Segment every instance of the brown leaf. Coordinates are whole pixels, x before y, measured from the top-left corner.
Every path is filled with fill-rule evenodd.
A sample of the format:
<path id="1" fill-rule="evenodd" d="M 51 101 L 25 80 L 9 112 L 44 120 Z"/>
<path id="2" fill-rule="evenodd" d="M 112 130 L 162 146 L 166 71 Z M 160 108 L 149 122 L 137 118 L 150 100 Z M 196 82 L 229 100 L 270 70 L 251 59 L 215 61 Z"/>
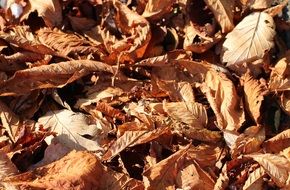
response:
<path id="1" fill-rule="evenodd" d="M 0 34 L 0 38 L 1 38 L 6 41 L 15 46 L 17 46 L 26 50 L 41 54 L 58 55 L 52 49 L 42 44 L 39 41 L 32 33 L 29 28 L 30 27 L 24 26 L 19 26 L 14 28 L 13 29 L 13 30 L 8 33 L 1 32 Z"/>
<path id="2" fill-rule="evenodd" d="M 286 52 L 286 56 L 280 59 L 272 70 L 269 82 L 269 89 L 272 91 L 281 91 L 290 90 L 290 78 L 289 80 L 290 72 L 290 63 L 289 65 L 290 59 L 289 52 L 290 51 Z"/>
<path id="3" fill-rule="evenodd" d="M 87 55 L 91 53 L 96 53 L 100 55 L 104 55 L 102 48 L 94 45 L 88 41 L 84 38 L 75 34 L 62 32 L 61 30 L 56 29 L 44 28 L 43 28 L 38 31 L 38 37 L 40 42 L 50 48 L 53 49 L 63 56 L 74 55 Z"/>
<path id="4" fill-rule="evenodd" d="M 234 27 L 233 19 L 234 1 L 228 0 L 205 0 L 205 2 L 209 7 L 214 14 L 216 19 L 219 23 L 222 29 L 222 33 L 226 33 L 232 30 Z"/>
<path id="5" fill-rule="evenodd" d="M 18 173 L 18 171 L 16 167 L 9 158 L 6 153 L 0 150 L 0 179 L 1 181 L 6 177 L 8 177 L 14 175 Z M 1 184 L 1 183 L 0 181 L 0 186 Z"/>
<path id="6" fill-rule="evenodd" d="M 150 21 L 154 21 L 162 19 L 166 14 L 170 13 L 170 12 L 172 9 L 173 4 L 177 1 L 175 0 L 148 0 L 147 4 L 146 5 L 145 9 L 142 15 L 144 17 Z"/>
<path id="7" fill-rule="evenodd" d="M 147 189 L 172 189 L 178 188 L 201 189 L 212 189 L 214 185 L 213 181 L 206 172 L 203 171 L 196 162 L 186 156 L 189 146 L 183 148 L 167 158 L 161 161 L 149 168 L 143 173 L 144 177 L 144 182 Z"/>
<path id="8" fill-rule="evenodd" d="M 143 144 L 151 141 L 159 137 L 164 134 L 169 133 L 170 133 L 170 129 L 168 128 L 159 128 L 154 130 L 148 131 L 149 130 L 133 131 L 127 131 L 120 137 L 115 141 L 104 155 L 102 158 L 102 160 L 109 160 L 114 157 L 126 148 L 135 146 L 139 144 Z"/>
<path id="9" fill-rule="evenodd" d="M 74 61 L 70 61 L 36 67 L 29 69 L 22 70 L 15 72 L 14 76 L 0 84 L 0 96 L 17 95 L 25 94 L 33 90 L 38 89 L 62 87 L 92 72 L 97 71 L 104 71 L 114 73 L 113 68 L 110 66 L 100 62 L 87 60 L 78 60 Z"/>
<path id="10" fill-rule="evenodd" d="M 105 29 L 102 33 L 102 37 L 106 48 L 110 55 L 108 57 L 104 57 L 104 60 L 109 63 L 116 64 L 117 58 L 121 62 L 128 61 L 132 61 L 141 58 L 144 54 L 151 37 L 150 27 L 149 23 L 146 19 L 130 9 L 124 4 L 117 0 L 118 1 L 113 1 L 113 5 L 116 10 L 116 14 L 114 18 L 115 23 L 118 28 L 124 35 L 122 39 L 117 40 L 115 36 L 111 35 L 109 31 Z"/>
<path id="11" fill-rule="evenodd" d="M 262 84 L 257 80 L 252 77 L 249 73 L 246 73 L 243 77 L 244 83 L 245 103 L 246 108 L 250 111 L 250 114 L 251 116 L 257 124 L 260 123 L 261 112 L 260 111 L 262 103 L 264 99 L 264 96 L 267 95 L 267 90 L 266 86 Z"/>
<path id="12" fill-rule="evenodd" d="M 221 57 L 222 62 L 227 62 L 227 67 L 235 64 L 239 64 L 245 62 L 251 62 L 263 57 L 265 52 L 269 50 L 273 47 L 274 38 L 275 34 L 275 25 L 274 21 L 272 17 L 266 13 L 260 12 L 256 12 L 251 14 L 246 17 L 235 27 L 233 31 L 227 34 L 225 42 L 223 44 L 223 53 Z"/>
<path id="13" fill-rule="evenodd" d="M 244 133 L 240 134 L 237 138 L 231 152 L 233 158 L 235 158 L 243 154 L 248 154 L 256 152 L 261 149 L 261 145 L 264 141 L 266 137 L 265 136 L 265 131 L 264 127 L 254 126 L 247 128 Z"/>
<path id="14" fill-rule="evenodd" d="M 218 127 L 222 130 L 236 131 L 240 128 L 242 124 L 245 120 L 245 117 L 242 103 L 238 96 L 233 83 L 227 77 L 224 73 L 212 71 L 211 72 L 207 72 L 204 85 L 202 86 L 202 90 L 205 94 L 217 118 Z"/>
<path id="15" fill-rule="evenodd" d="M 288 130 L 285 130 L 273 137 L 269 139 L 263 143 L 263 146 L 267 152 L 272 153 L 278 153 L 284 149 L 290 146 L 290 129 L 286 129 Z"/>
<path id="16" fill-rule="evenodd" d="M 289 185 L 290 181 L 290 161 L 284 157 L 279 155 L 269 154 L 257 154 L 259 153 L 255 154 L 245 155 L 246 157 L 250 157 L 259 163 L 265 170 L 268 175 L 271 176 L 271 177 L 278 187 L 283 187 Z"/>
<path id="17" fill-rule="evenodd" d="M 282 93 L 280 100 L 280 104 L 284 111 L 289 115 L 290 115 L 290 91 L 286 91 Z"/>
<path id="18" fill-rule="evenodd" d="M 163 108 L 166 113 L 173 119 L 179 121 L 177 122 L 182 122 L 191 126 L 195 128 L 203 128 L 206 126 L 207 122 L 207 114 L 205 109 L 203 105 L 199 103 L 193 102 L 187 102 L 189 103 L 181 102 L 164 102 L 163 104 Z"/>
<path id="19" fill-rule="evenodd" d="M 59 160 L 43 167 L 38 168 L 33 171 L 28 172 L 10 177 L 4 179 L 4 182 L 15 185 L 21 189 L 70 189 L 74 190 L 79 189 L 114 189 L 114 190 L 127 188 L 132 189 L 144 189 L 142 184 L 138 181 L 130 178 L 124 174 L 117 173 L 102 165 L 100 160 L 92 154 L 87 152 L 80 152 L 72 151 L 71 153 Z M 107 180 L 98 180 L 102 178 Z"/>

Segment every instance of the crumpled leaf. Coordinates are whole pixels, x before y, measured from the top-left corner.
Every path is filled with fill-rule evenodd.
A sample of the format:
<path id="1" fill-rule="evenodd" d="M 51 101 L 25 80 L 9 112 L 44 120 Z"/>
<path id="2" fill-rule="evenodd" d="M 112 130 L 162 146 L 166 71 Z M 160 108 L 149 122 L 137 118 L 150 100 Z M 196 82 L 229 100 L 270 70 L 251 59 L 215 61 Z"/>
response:
<path id="1" fill-rule="evenodd" d="M 142 57 L 150 40 L 151 36 L 150 27 L 149 22 L 143 17 L 134 12 L 125 5 L 117 0 L 113 2 L 113 7 L 117 10 L 116 14 L 114 18 L 116 27 L 125 35 L 122 39 L 118 40 L 115 36 L 111 35 L 109 31 L 105 29 L 102 33 L 102 37 L 106 48 L 109 53 L 109 56 L 103 58 L 106 62 L 116 64 L 117 58 L 121 63 L 125 61 L 130 61 L 138 59 Z"/>
<path id="2" fill-rule="evenodd" d="M 189 103 L 181 102 L 164 102 L 163 104 L 163 108 L 166 113 L 175 120 L 179 121 L 177 122 L 182 122 L 196 128 L 203 128 L 206 126 L 207 122 L 207 114 L 205 109 L 203 105 L 195 102 L 187 102 Z"/>
<path id="3" fill-rule="evenodd" d="M 249 73 L 246 73 L 243 77 L 244 83 L 245 103 L 246 108 L 250 111 L 250 114 L 251 116 L 257 124 L 260 123 L 261 109 L 262 103 L 264 99 L 264 97 L 267 93 L 267 89 L 265 85 L 261 84 L 258 80 L 254 79 Z"/>
<path id="4" fill-rule="evenodd" d="M 251 62 L 263 57 L 265 52 L 269 50 L 273 47 L 274 43 L 275 29 L 275 25 L 274 21 L 272 17 L 266 13 L 262 12 L 256 12 L 249 15 L 242 20 L 231 32 L 227 34 L 225 42 L 223 44 L 223 53 L 221 57 L 222 62 L 226 62 L 228 67 L 229 66 L 246 62 Z"/>
<path id="5" fill-rule="evenodd" d="M 38 119 L 38 124 L 44 126 L 44 128 L 49 129 L 54 132 L 58 133 L 58 140 L 62 141 L 66 146 L 72 149 L 98 151 L 102 150 L 101 146 L 99 143 L 102 139 L 102 133 L 105 133 L 106 130 L 99 121 L 95 121 L 95 120 L 81 113 L 76 113 L 69 110 L 59 110 L 57 111 L 52 111 L 47 113 L 43 116 Z M 88 135 L 92 137 L 96 137 L 99 139 L 95 140 L 86 139 L 83 135 Z"/>
<path id="6" fill-rule="evenodd" d="M 228 79 L 224 73 L 212 71 L 206 73 L 206 77 L 202 90 L 205 94 L 217 118 L 218 127 L 222 130 L 235 131 L 239 129 L 244 121 L 245 121 L 245 117 L 242 103 L 237 94 L 234 84 Z"/>
<path id="7" fill-rule="evenodd" d="M 9 158 L 6 154 L 6 153 L 1 150 L 0 151 L 0 180 L 2 181 L 5 177 L 11 176 L 17 174 L 18 172 L 17 168 L 16 167 Z M 0 181 L 0 186 L 1 184 L 1 183 Z"/>
<path id="8" fill-rule="evenodd" d="M 272 153 L 278 153 L 284 149 L 290 146 L 290 129 L 286 129 L 288 130 L 285 130 L 273 137 L 269 139 L 263 143 L 263 146 L 267 152 Z"/>
<path id="9" fill-rule="evenodd" d="M 290 182 L 290 161 L 284 157 L 279 155 L 269 154 L 261 154 L 258 153 L 254 154 L 246 155 L 246 157 L 249 157 L 253 159 L 259 163 L 265 170 L 268 175 L 271 176 L 271 177 L 278 187 L 281 187 L 288 186 Z"/>
<path id="10" fill-rule="evenodd" d="M 290 90 L 290 78 L 289 80 L 290 74 L 290 60 L 289 51 L 287 51 L 286 54 L 286 56 L 282 58 L 278 61 L 273 69 L 272 69 L 269 82 L 269 89 L 272 91 L 281 91 Z"/>
<path id="11" fill-rule="evenodd" d="M 233 18 L 234 2 L 235 1 L 227 0 L 205 0 L 205 2 L 209 7 L 214 14 L 216 19 L 219 23 L 222 29 L 222 33 L 226 33 L 230 31 L 234 28 Z"/>
<path id="12" fill-rule="evenodd" d="M 247 128 L 244 133 L 240 134 L 235 141 L 235 142 L 232 148 L 231 153 L 232 157 L 235 158 L 243 154 L 248 154 L 252 153 L 257 152 L 261 149 L 261 146 L 264 141 L 266 137 L 265 135 L 265 131 L 264 127 L 254 126 Z"/>
<path id="13" fill-rule="evenodd" d="M 290 91 L 285 91 L 281 96 L 280 100 L 280 104 L 284 111 L 289 115 L 290 115 Z"/>
<path id="14" fill-rule="evenodd" d="M 28 18 L 29 14 L 35 11 L 37 11 L 38 15 L 42 17 L 45 22 L 46 25 L 50 27 L 58 26 L 61 24 L 62 20 L 62 12 L 61 5 L 59 1 L 60 0 L 48 0 L 44 1 L 40 0 L 30 0 L 27 2 L 29 2 L 26 8 L 26 11 L 23 13 L 22 20 Z"/>
<path id="15" fill-rule="evenodd" d="M 137 180 L 130 178 L 127 175 L 115 172 L 106 167 L 102 165 L 101 161 L 94 155 L 90 153 L 83 151 L 71 151 L 68 155 L 57 161 L 50 164 L 25 173 L 5 178 L 4 182 L 15 185 L 21 189 L 70 189 L 74 190 L 81 189 L 111 189 L 115 190 L 120 189 L 144 189 L 143 185 Z M 103 178 L 107 180 L 99 180 Z"/>
<path id="16" fill-rule="evenodd" d="M 213 189 L 214 185 L 214 182 L 208 174 L 203 170 L 200 167 L 193 159 L 187 157 L 187 153 L 189 146 L 184 148 L 174 153 L 174 154 L 152 166 L 143 172 L 144 177 L 143 180 L 147 189 L 174 189 L 178 188 L 187 189 Z"/>
<path id="17" fill-rule="evenodd" d="M 131 131 L 127 131 L 113 143 L 106 153 L 103 155 L 102 160 L 108 160 L 114 157 L 126 148 L 135 146 L 139 144 L 143 144 L 151 141 L 161 136 L 162 135 L 170 132 L 169 128 L 160 128 L 153 130 L 149 131 L 147 130 Z"/>
<path id="18" fill-rule="evenodd" d="M 71 54 L 74 55 L 87 55 L 91 53 L 96 53 L 100 55 L 104 54 L 102 48 L 94 45 L 85 39 L 75 34 L 67 33 L 60 31 L 62 30 L 46 28 L 43 28 L 38 31 L 38 37 L 40 42 L 50 48 L 58 52 L 60 55 L 67 56 Z"/>
<path id="19" fill-rule="evenodd" d="M 155 21 L 160 19 L 164 17 L 164 15 L 168 13 L 172 10 L 172 5 L 177 1 L 175 0 L 149 0 L 146 5 L 145 9 L 142 15 L 144 17 L 150 21 Z"/>
<path id="20" fill-rule="evenodd" d="M 74 61 L 70 61 L 36 67 L 29 69 L 22 70 L 15 72 L 14 76 L 0 84 L 0 96 L 17 95 L 25 94 L 33 90 L 38 89 L 49 88 L 62 87 L 88 74 L 93 71 L 105 71 L 110 73 L 114 73 L 112 67 L 101 62 L 88 60 L 76 60 Z"/>
<path id="21" fill-rule="evenodd" d="M 266 174 L 264 169 L 261 167 L 258 168 L 251 173 L 249 174 L 248 178 L 245 183 L 243 187 L 243 190 L 261 190 L 263 189 L 263 185 L 264 181 L 263 178 L 265 175 Z"/>

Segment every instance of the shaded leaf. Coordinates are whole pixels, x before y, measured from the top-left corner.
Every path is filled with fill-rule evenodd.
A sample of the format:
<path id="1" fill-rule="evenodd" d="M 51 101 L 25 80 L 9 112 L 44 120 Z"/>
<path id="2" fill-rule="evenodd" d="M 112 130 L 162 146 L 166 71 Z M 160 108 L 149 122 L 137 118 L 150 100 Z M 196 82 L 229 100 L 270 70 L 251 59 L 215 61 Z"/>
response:
<path id="1" fill-rule="evenodd" d="M 17 95 L 25 94 L 31 91 L 36 89 L 51 88 L 62 87 L 94 71 L 104 71 L 108 72 L 113 73 L 113 68 L 101 62 L 86 60 L 77 60 L 73 61 L 70 61 L 36 67 L 29 69 L 22 70 L 15 72 L 14 76 L 0 84 L 0 96 Z"/>
<path id="2" fill-rule="evenodd" d="M 230 31 L 234 28 L 233 18 L 234 2 L 235 1 L 227 0 L 205 0 L 205 2 L 209 7 L 214 14 L 216 19 L 219 23 L 222 29 L 222 33 L 226 33 Z"/>
<path id="3" fill-rule="evenodd" d="M 149 130 L 131 131 L 127 131 L 120 137 L 115 141 L 104 155 L 102 158 L 102 160 L 108 160 L 114 157 L 126 148 L 135 146 L 139 144 L 143 144 L 151 141 L 157 138 L 166 133 L 170 133 L 170 132 L 169 128 L 159 128 L 154 130 L 148 131 Z"/>
<path id="4" fill-rule="evenodd" d="M 290 129 L 286 129 L 288 130 L 285 130 L 273 137 L 269 139 L 263 143 L 263 146 L 267 152 L 272 153 L 278 153 L 284 149 L 290 146 Z"/>
<path id="5" fill-rule="evenodd" d="M 262 84 L 257 80 L 256 80 L 248 73 L 246 73 L 243 78 L 244 80 L 244 85 L 245 101 L 245 105 L 246 107 L 250 112 L 251 117 L 255 120 L 256 123 L 260 123 L 261 110 L 262 103 L 264 99 L 264 97 L 267 93 L 267 91 L 266 86 Z"/>

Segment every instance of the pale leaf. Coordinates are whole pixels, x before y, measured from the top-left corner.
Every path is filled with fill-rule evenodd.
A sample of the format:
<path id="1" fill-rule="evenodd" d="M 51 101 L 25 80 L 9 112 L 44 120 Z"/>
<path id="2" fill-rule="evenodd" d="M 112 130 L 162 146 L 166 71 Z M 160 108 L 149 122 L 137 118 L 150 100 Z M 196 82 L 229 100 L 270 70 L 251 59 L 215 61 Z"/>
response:
<path id="1" fill-rule="evenodd" d="M 195 102 L 188 103 L 182 102 L 164 102 L 163 104 L 163 108 L 168 115 L 179 122 L 182 122 L 196 128 L 203 128 L 206 126 L 207 122 L 207 114 L 205 109 L 203 105 Z"/>
<path id="2" fill-rule="evenodd" d="M 49 88 L 62 87 L 92 72 L 97 71 L 104 71 L 114 73 L 113 69 L 112 67 L 101 62 L 88 60 L 76 60 L 74 61 L 70 61 L 36 67 L 29 69 L 22 70 L 15 72 L 14 76 L 0 84 L 0 96 L 17 95 L 25 94 L 33 90 L 38 89 Z"/>
<path id="3" fill-rule="evenodd" d="M 35 11 L 37 11 L 38 15 L 42 17 L 45 22 L 46 25 L 50 27 L 58 26 L 61 24 L 62 20 L 62 7 L 59 1 L 60 0 L 48 0 L 44 1 L 40 0 L 30 0 L 29 3 L 30 9 L 27 9 L 27 10 L 24 14 L 21 19 L 23 19 L 28 18 L 29 14 Z"/>
<path id="4" fill-rule="evenodd" d="M 227 62 L 227 66 L 230 66 L 234 64 L 239 64 L 245 62 L 251 62 L 263 57 L 265 52 L 269 50 L 274 46 L 273 42 L 275 34 L 275 25 L 274 21 L 272 17 L 266 13 L 262 12 L 256 12 L 249 15 L 242 20 L 234 29 L 234 30 L 227 34 L 225 42 L 223 44 L 223 53 L 221 57 L 222 62 Z"/>
<path id="5" fill-rule="evenodd" d="M 271 154 L 252 154 L 250 155 L 245 155 L 246 157 L 250 157 L 259 163 L 265 170 L 268 175 L 271 176 L 271 177 L 278 187 L 283 187 L 287 185 L 289 185 L 290 179 L 290 161 L 283 156 Z"/>
<path id="6" fill-rule="evenodd" d="M 263 190 L 263 185 L 264 181 L 263 178 L 266 173 L 265 172 L 263 168 L 261 167 L 258 168 L 251 173 L 249 174 L 248 178 L 245 183 L 243 187 L 243 190 Z"/>
<path id="7" fill-rule="evenodd" d="M 85 149 L 93 151 L 98 151 L 102 150 L 102 149 L 97 141 L 90 140 L 81 136 L 84 135 L 88 135 L 92 137 L 96 137 L 97 135 L 101 135 L 102 131 L 102 124 L 98 123 L 91 118 L 81 113 L 76 113 L 69 110 L 61 110 L 57 111 L 52 111 L 41 117 L 38 120 L 39 125 L 43 125 L 44 127 L 49 129 L 54 132 L 55 132 L 59 135 L 58 138 L 62 142 L 68 147 L 73 149 L 73 148 L 82 150 Z M 97 137 L 101 139 L 101 136 Z"/>
<path id="8" fill-rule="evenodd" d="M 245 104 L 246 108 L 250 111 L 251 118 L 252 117 L 257 124 L 260 123 L 261 112 L 260 111 L 262 103 L 264 99 L 264 97 L 267 93 L 267 91 L 266 86 L 262 84 L 257 80 L 252 77 L 249 73 L 246 73 L 243 78 L 244 80 L 244 86 L 245 100 Z"/>
<path id="9" fill-rule="evenodd" d="M 6 153 L 1 150 L 0 151 L 0 180 L 1 182 L 5 177 L 14 175 L 18 173 L 18 171 L 16 167 L 9 158 L 6 154 Z M 0 181 L 0 186 L 1 184 L 1 183 Z"/>
<path id="10" fill-rule="evenodd" d="M 226 33 L 232 30 L 234 27 L 233 19 L 234 1 L 230 0 L 205 0 L 205 2 L 209 7 L 214 14 L 214 15 L 216 19 L 219 23 L 222 29 L 222 33 Z"/>

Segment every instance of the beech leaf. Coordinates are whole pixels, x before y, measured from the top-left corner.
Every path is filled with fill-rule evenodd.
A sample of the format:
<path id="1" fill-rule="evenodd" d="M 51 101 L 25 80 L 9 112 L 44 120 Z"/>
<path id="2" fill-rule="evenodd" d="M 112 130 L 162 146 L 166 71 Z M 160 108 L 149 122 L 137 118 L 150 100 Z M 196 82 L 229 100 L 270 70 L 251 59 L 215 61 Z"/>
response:
<path id="1" fill-rule="evenodd" d="M 249 15 L 242 20 L 231 32 L 227 34 L 225 42 L 223 44 L 223 53 L 221 57 L 222 62 L 226 62 L 228 66 L 245 62 L 251 62 L 263 57 L 266 51 L 270 50 L 273 47 L 274 43 L 275 29 L 275 25 L 274 21 L 272 17 L 266 13 L 262 12 L 256 12 Z"/>

